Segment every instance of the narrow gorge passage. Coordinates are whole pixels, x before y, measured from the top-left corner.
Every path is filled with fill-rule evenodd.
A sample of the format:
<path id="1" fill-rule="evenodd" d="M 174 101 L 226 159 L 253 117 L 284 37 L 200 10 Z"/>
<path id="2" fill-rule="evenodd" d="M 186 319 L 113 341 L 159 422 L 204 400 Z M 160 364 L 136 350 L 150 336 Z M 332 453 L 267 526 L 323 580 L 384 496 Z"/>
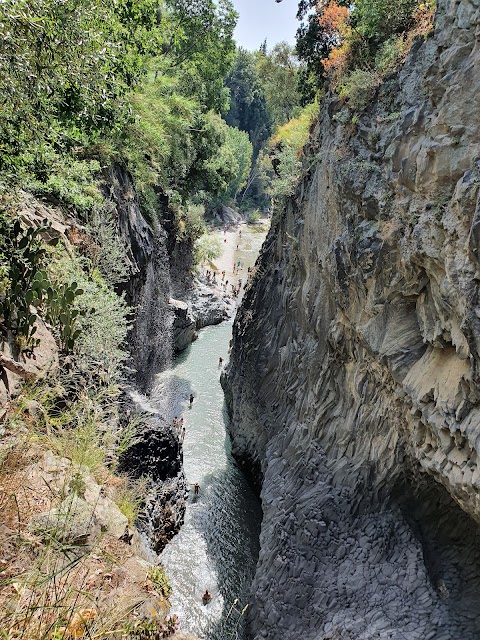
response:
<path id="1" fill-rule="evenodd" d="M 184 466 L 190 492 L 184 524 L 180 532 L 170 543 L 160 557 L 171 580 L 173 590 L 171 610 L 179 616 L 182 628 L 209 640 L 225 640 L 229 637 L 243 637 L 240 627 L 238 636 L 230 635 L 243 621 L 239 613 L 244 606 L 258 556 L 258 540 L 261 517 L 260 503 L 231 456 L 229 439 L 226 433 L 227 415 L 219 379 L 220 373 L 218 362 L 220 356 L 227 360 L 232 327 L 232 321 L 201 330 L 197 341 L 177 359 L 173 368 L 158 376 L 157 385 L 151 397 L 152 402 L 167 416 L 183 415 L 185 419 Z M 240 275 L 245 283 L 248 266 L 253 265 L 265 235 L 242 226 L 242 236 L 238 240 L 239 248 L 234 257 L 244 265 Z M 201 597 L 206 588 L 213 594 L 212 602 L 207 606 L 202 605 Z M 193 495 L 193 485 L 196 481 L 201 486 L 198 498 Z M 187 405 L 190 393 L 196 397 L 190 410 Z M 238 597 L 237 611 L 227 612 Z"/>

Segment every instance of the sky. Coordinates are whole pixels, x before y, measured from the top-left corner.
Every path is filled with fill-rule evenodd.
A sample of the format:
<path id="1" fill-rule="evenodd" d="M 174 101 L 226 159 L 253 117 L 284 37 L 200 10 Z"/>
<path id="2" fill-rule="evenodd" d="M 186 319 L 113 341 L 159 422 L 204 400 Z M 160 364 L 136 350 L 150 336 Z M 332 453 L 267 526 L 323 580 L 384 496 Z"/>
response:
<path id="1" fill-rule="evenodd" d="M 232 0 L 239 17 L 234 36 L 238 45 L 249 50 L 258 49 L 266 37 L 268 49 L 278 42 L 285 40 L 291 44 L 295 45 L 295 35 L 298 24 L 295 18 L 299 0 L 284 0 L 280 3 L 276 3 L 275 0 Z"/>

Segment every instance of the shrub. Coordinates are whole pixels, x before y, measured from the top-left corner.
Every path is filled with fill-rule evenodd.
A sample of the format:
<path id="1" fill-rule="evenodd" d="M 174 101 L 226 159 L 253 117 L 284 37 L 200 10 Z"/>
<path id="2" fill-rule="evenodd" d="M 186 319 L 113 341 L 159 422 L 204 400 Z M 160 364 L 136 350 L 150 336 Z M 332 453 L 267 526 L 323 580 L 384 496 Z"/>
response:
<path id="1" fill-rule="evenodd" d="M 196 241 L 194 249 L 194 259 L 195 265 L 201 265 L 219 258 L 222 252 L 222 246 L 219 238 L 206 234 L 205 234 Z"/>
<path id="2" fill-rule="evenodd" d="M 50 232 L 50 226 L 45 219 L 41 226 L 24 229 L 19 220 L 14 220 L 6 213 L 0 211 L 0 245 L 2 289 L 0 296 L 0 314 L 7 329 L 14 331 L 20 349 L 32 349 L 39 345 L 35 337 L 37 316 L 32 310 L 33 307 L 44 311 L 47 319 L 59 330 L 62 347 L 67 351 L 72 349 L 78 334 L 74 325 L 81 311 L 71 308 L 72 303 L 83 292 L 75 282 L 62 285 L 50 281 L 45 270 L 49 255 L 47 247 L 58 244 L 59 238 L 54 238 L 45 243 L 40 236 Z"/>
<path id="3" fill-rule="evenodd" d="M 353 22 L 364 37 L 378 44 L 382 43 L 392 35 L 404 32 L 412 26 L 413 16 L 415 10 L 419 4 L 419 0 L 397 0 L 393 2 L 390 0 L 356 0 L 352 18 Z"/>
<path id="4" fill-rule="evenodd" d="M 71 155 L 56 152 L 51 145 L 42 143 L 33 151 L 23 154 L 22 159 L 23 186 L 32 193 L 60 203 L 83 215 L 102 202 L 102 196 L 95 182 L 95 176 L 100 170 L 100 163 L 95 160 L 78 159 Z"/>
<path id="5" fill-rule="evenodd" d="M 360 112 L 365 109 L 369 101 L 373 96 L 380 81 L 379 77 L 375 72 L 362 69 L 356 69 L 349 73 L 344 80 L 340 90 L 340 97 L 348 99 L 349 106 L 355 111 Z"/>
<path id="6" fill-rule="evenodd" d="M 375 67 L 381 74 L 385 74 L 394 69 L 403 53 L 404 45 L 403 37 L 393 36 L 383 43 L 378 52 L 375 59 Z"/>
<path id="7" fill-rule="evenodd" d="M 107 202 L 100 208 L 94 208 L 89 217 L 89 230 L 95 242 L 94 251 L 92 258 L 93 266 L 99 270 L 105 283 L 111 287 L 127 280 L 130 274 L 130 263 L 125 245 L 119 236 L 116 222 L 113 218 Z"/>
<path id="8" fill-rule="evenodd" d="M 256 224 L 260 219 L 260 213 L 258 210 L 254 210 L 249 212 L 247 218 L 247 223 L 250 224 Z"/>
<path id="9" fill-rule="evenodd" d="M 120 482 L 115 489 L 113 498 L 123 515 L 127 517 L 130 525 L 133 526 L 137 519 L 145 499 L 145 495 L 147 486 L 147 480 L 143 478 L 133 480 L 127 477 L 122 477 Z"/>
<path id="10" fill-rule="evenodd" d="M 154 566 L 149 569 L 147 578 L 152 581 L 156 589 L 161 592 L 163 596 L 168 598 L 172 594 L 172 589 L 168 578 L 165 572 L 165 569 L 161 566 Z"/>
<path id="11" fill-rule="evenodd" d="M 196 240 L 206 233 L 207 229 L 204 217 L 205 211 L 204 205 L 200 204 L 193 204 L 189 203 L 182 213 L 181 218 L 183 225 L 182 229 L 184 237 L 195 241 Z"/>
<path id="12" fill-rule="evenodd" d="M 99 377 L 106 383 L 117 380 L 121 372 L 122 365 L 129 355 L 122 348 L 130 327 L 128 320 L 130 309 L 126 303 L 123 295 L 119 296 L 107 286 L 98 270 L 93 270 L 90 278 L 82 267 L 82 260 L 64 255 L 50 267 L 52 275 L 58 282 L 69 284 L 76 282 L 82 288 L 82 294 L 75 299 L 74 308 L 79 311 L 76 327 L 78 334 L 74 351 L 77 366 L 81 372 L 95 378 Z"/>

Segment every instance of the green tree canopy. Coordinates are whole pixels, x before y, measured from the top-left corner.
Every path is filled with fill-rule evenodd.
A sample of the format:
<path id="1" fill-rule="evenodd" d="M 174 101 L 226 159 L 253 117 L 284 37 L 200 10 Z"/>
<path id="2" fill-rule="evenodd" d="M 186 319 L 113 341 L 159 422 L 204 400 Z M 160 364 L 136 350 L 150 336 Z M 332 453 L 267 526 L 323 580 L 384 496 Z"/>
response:
<path id="1" fill-rule="evenodd" d="M 285 42 L 280 42 L 274 46 L 270 52 L 263 45 L 257 55 L 256 67 L 264 89 L 268 110 L 274 125 L 281 125 L 290 120 L 298 109 L 300 102 L 300 95 L 298 89 L 298 80 L 299 64 L 293 47 Z"/>
<path id="2" fill-rule="evenodd" d="M 239 47 L 233 66 L 226 79 L 226 84 L 230 91 L 230 109 L 225 117 L 226 122 L 230 125 L 248 133 L 253 147 L 253 155 L 254 159 L 272 131 L 272 118 L 268 108 L 263 84 L 258 72 L 256 64 L 256 55 Z"/>

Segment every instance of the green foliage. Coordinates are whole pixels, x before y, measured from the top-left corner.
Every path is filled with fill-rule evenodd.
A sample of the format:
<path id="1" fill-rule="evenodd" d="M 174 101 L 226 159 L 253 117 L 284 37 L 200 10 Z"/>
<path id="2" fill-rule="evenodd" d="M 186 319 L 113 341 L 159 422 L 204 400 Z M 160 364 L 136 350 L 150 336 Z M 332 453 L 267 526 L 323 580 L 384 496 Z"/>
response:
<path id="1" fill-rule="evenodd" d="M 253 210 L 248 213 L 247 219 L 247 223 L 250 224 L 255 224 L 259 222 L 261 215 L 260 217 L 260 212 L 257 210 Z"/>
<path id="2" fill-rule="evenodd" d="M 60 328 L 61 343 L 65 351 L 69 351 L 73 349 L 75 342 L 82 332 L 78 329 L 74 329 L 75 322 L 81 312 L 78 308 L 73 308 L 74 301 L 77 297 L 82 295 L 84 291 L 78 287 L 76 282 L 65 284 L 59 284 L 55 286 L 48 286 L 46 290 L 47 310 L 47 318 L 51 324 Z M 37 275 L 42 282 L 42 286 L 48 285 L 48 280 L 45 272 L 39 272 Z"/>
<path id="3" fill-rule="evenodd" d="M 58 153 L 51 144 L 43 143 L 36 146 L 31 152 L 25 153 L 21 156 L 22 168 L 21 174 L 23 187 L 34 194 L 62 205 L 83 216 L 90 210 L 102 202 L 102 196 L 94 180 L 100 169 L 100 163 L 95 160 L 78 159 L 67 153 Z"/>
<path id="4" fill-rule="evenodd" d="M 373 96 L 375 91 L 378 86 L 380 81 L 379 77 L 375 72 L 361 69 L 355 69 L 345 77 L 340 88 L 340 97 L 348 97 L 349 106 L 355 111 L 360 112 L 365 109 L 369 101 Z"/>
<path id="5" fill-rule="evenodd" d="M 125 245 L 119 236 L 116 221 L 112 215 L 112 209 L 107 205 L 110 203 L 105 202 L 101 208 L 94 208 L 89 217 L 88 229 L 95 242 L 92 258 L 92 264 L 93 268 L 98 270 L 107 286 L 112 287 L 127 280 L 130 274 L 130 263 Z"/>
<path id="6" fill-rule="evenodd" d="M 311 125 L 318 113 L 318 104 L 316 102 L 303 108 L 299 115 L 277 129 L 270 141 L 269 148 L 260 161 L 270 178 L 269 191 L 276 209 L 282 206 L 286 198 L 294 193 L 295 187 L 300 176 L 302 163 L 300 159 L 303 146 L 307 143 Z"/>
<path id="7" fill-rule="evenodd" d="M 18 153 L 44 138 L 54 141 L 62 137 L 65 123 L 88 129 L 94 128 L 117 127 L 129 115 L 121 101 L 122 96 L 134 86 L 144 71 L 145 59 L 159 51 L 162 39 L 160 34 L 155 2 L 151 0 L 137 0 L 133 3 L 128 0 L 66 0 L 62 2 L 47 0 L 6 0 L 2 5 L 0 25 L 3 36 L 0 46 L 0 107 L 2 111 L 2 120 L 0 124 L 0 167 L 18 166 Z"/>
<path id="8" fill-rule="evenodd" d="M 403 37 L 391 36 L 380 47 L 375 57 L 375 67 L 379 72 L 381 74 L 385 74 L 394 69 L 395 68 L 399 58 L 402 55 L 404 46 Z"/>
<path id="9" fill-rule="evenodd" d="M 3 211 L 0 215 L 0 253 L 9 263 L 3 264 L 4 278 L 4 291 L 0 298 L 0 313 L 6 327 L 14 332 L 21 347 L 32 349 L 39 344 L 35 336 L 37 315 L 31 311 L 32 306 L 44 311 L 49 322 L 59 329 L 62 347 L 66 351 L 72 350 L 79 333 L 75 328 L 75 323 L 81 311 L 72 308 L 75 299 L 83 293 L 75 281 L 67 285 L 58 285 L 50 281 L 45 270 L 48 258 L 48 245 L 53 246 L 58 243 L 58 238 L 53 238 L 46 243 L 41 240 L 41 234 L 47 234 L 52 230 L 46 219 L 41 226 L 24 229 L 19 220 L 14 220 Z"/>
<path id="10" fill-rule="evenodd" d="M 120 478 L 120 482 L 116 486 L 114 494 L 114 500 L 123 515 L 128 519 L 130 526 L 134 526 L 145 500 L 147 485 L 146 479 L 142 478 L 134 480 L 124 476 Z"/>
<path id="11" fill-rule="evenodd" d="M 206 233 L 207 229 L 204 216 L 205 212 L 205 206 L 201 204 L 186 203 L 188 204 L 183 211 L 179 222 L 180 232 L 179 234 L 180 238 L 187 238 L 194 241 L 196 240 Z"/>
<path id="12" fill-rule="evenodd" d="M 310 127 L 313 121 L 319 112 L 319 108 L 318 101 L 304 107 L 298 115 L 290 120 L 285 124 L 277 129 L 271 139 L 270 146 L 272 147 L 278 144 L 287 145 L 299 152 L 308 140 Z"/>
<path id="13" fill-rule="evenodd" d="M 167 598 L 171 595 L 172 591 L 171 585 L 165 570 L 162 566 L 158 565 L 150 568 L 147 575 L 148 579 L 152 581 L 156 588 L 163 596 Z"/>
<path id="14" fill-rule="evenodd" d="M 317 92 L 323 88 L 325 83 L 325 75 L 322 60 L 327 58 L 335 43 L 330 34 L 325 32 L 320 25 L 319 19 L 323 12 L 323 8 L 327 3 L 321 3 L 316 0 L 299 0 L 297 18 L 301 22 L 297 33 L 296 52 L 302 65 L 299 74 L 299 90 L 302 95 L 302 105 L 310 103 L 315 99 Z M 353 4 L 349 0 L 338 0 L 339 5 L 348 7 Z"/>
<path id="15" fill-rule="evenodd" d="M 264 89 L 267 106 L 273 125 L 279 126 L 289 121 L 295 114 L 299 107 L 301 99 L 298 88 L 298 79 L 299 63 L 293 48 L 285 42 L 280 42 L 274 46 L 271 51 L 261 50 L 257 53 L 257 59 L 256 68 Z"/>
<path id="16" fill-rule="evenodd" d="M 94 269 L 90 277 L 83 269 L 89 266 L 79 259 L 64 255 L 50 266 L 51 277 L 57 282 L 71 287 L 75 281 L 83 292 L 75 298 L 74 309 L 79 311 L 75 326 L 77 334 L 74 352 L 77 368 L 84 374 L 107 383 L 117 380 L 121 373 L 121 368 L 127 357 L 127 353 L 122 347 L 125 342 L 130 325 L 128 319 L 130 310 L 123 297 L 118 295 L 108 287 L 98 271 Z"/>
<path id="17" fill-rule="evenodd" d="M 281 145 L 273 152 L 270 157 L 275 168 L 275 177 L 272 181 L 272 195 L 273 199 L 277 204 L 287 197 L 293 194 L 300 174 L 301 166 L 301 162 L 295 149 L 288 145 Z"/>
<path id="18" fill-rule="evenodd" d="M 227 127 L 226 131 L 225 156 L 228 156 L 231 168 L 232 178 L 227 186 L 226 193 L 228 197 L 234 200 L 241 189 L 245 186 L 250 172 L 253 153 L 253 147 L 249 139 L 248 134 L 234 127 Z"/>
<path id="19" fill-rule="evenodd" d="M 237 15 L 230 0 L 170 0 L 166 0 L 167 7 L 172 13 L 173 19 L 170 23 L 166 49 L 172 61 L 172 67 L 177 69 L 181 81 L 182 93 L 190 96 L 195 95 L 206 108 L 221 113 L 226 110 L 228 103 L 228 92 L 224 90 L 223 81 L 232 63 L 235 50 L 233 36 Z"/>
<path id="20" fill-rule="evenodd" d="M 0 44 L 0 170 L 9 182 L 16 182 L 31 192 L 68 207 L 84 221 L 96 207 L 101 207 L 102 196 L 95 182 L 102 165 L 117 162 L 125 165 L 132 174 L 145 213 L 154 222 L 160 209 L 157 193 L 179 195 L 183 201 L 199 191 L 214 195 L 227 191 L 236 168 L 231 161 L 219 166 L 215 159 L 224 152 L 225 133 L 212 110 L 220 112 L 227 107 L 228 93 L 223 82 L 234 56 L 233 30 L 237 16 L 229 0 L 167 0 L 159 6 L 158 0 L 66 0 L 62 2 L 23 0 L 7 0 L 3 3 L 0 25 L 6 36 Z"/>
<path id="21" fill-rule="evenodd" d="M 233 66 L 226 79 L 226 84 L 230 91 L 230 109 L 225 117 L 227 124 L 248 133 L 253 147 L 253 158 L 257 156 L 259 151 L 270 135 L 272 126 L 272 117 L 268 110 L 264 87 L 258 72 L 256 55 L 240 48 L 237 52 Z"/>
<path id="22" fill-rule="evenodd" d="M 406 31 L 412 26 L 412 19 L 414 11 L 420 4 L 419 0 L 397 0 L 394 3 L 389 0 L 356 0 L 354 10 L 352 14 L 352 23 L 360 34 L 366 38 L 376 50 L 378 45 L 389 39 L 392 35 L 401 33 Z"/>
<path id="23" fill-rule="evenodd" d="M 196 265 L 200 265 L 211 262 L 214 260 L 219 258 L 222 252 L 222 244 L 218 237 L 213 236 L 210 234 L 205 234 L 196 241 L 194 251 L 194 261 Z"/>
<path id="24" fill-rule="evenodd" d="M 400 60 L 404 59 L 416 34 L 427 35 L 431 29 L 436 0 L 398 0 L 394 3 L 389 0 L 357 0 L 353 3 L 346 0 L 300 0 L 297 18 L 303 21 L 297 33 L 297 52 L 300 59 L 306 63 L 306 69 L 301 71 L 304 83 L 313 91 L 322 86 L 326 79 L 324 64 L 330 55 L 329 64 L 325 66 L 337 70 L 337 75 L 358 70 L 366 72 L 375 69 L 380 77 L 394 69 Z M 331 18 L 339 7 L 348 8 L 350 14 L 348 22 L 340 33 Z M 366 87 L 368 83 L 367 77 L 358 76 L 350 79 L 353 92 L 360 86 Z M 322 22 L 323 15 L 331 9 L 330 18 Z M 363 101 L 363 97 L 358 95 L 354 98 L 360 105 Z M 330 56 L 333 48 L 338 56 Z"/>

